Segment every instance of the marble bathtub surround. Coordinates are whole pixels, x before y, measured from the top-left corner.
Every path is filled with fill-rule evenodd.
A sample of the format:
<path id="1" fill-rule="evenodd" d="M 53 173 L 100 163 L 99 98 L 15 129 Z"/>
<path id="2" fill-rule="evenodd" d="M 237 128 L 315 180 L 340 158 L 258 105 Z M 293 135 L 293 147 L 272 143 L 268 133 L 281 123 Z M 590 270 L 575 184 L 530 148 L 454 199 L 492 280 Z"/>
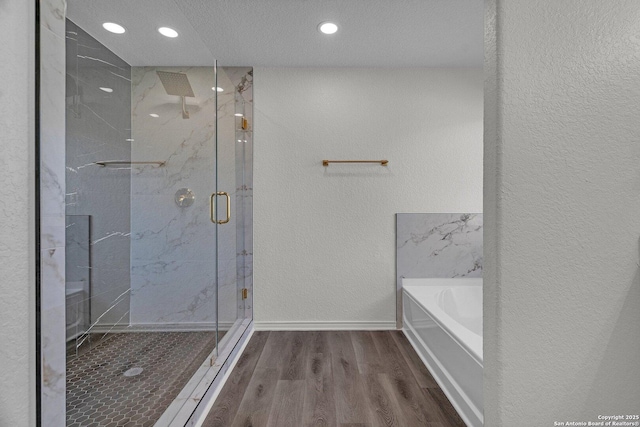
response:
<path id="1" fill-rule="evenodd" d="M 483 259 L 483 215 L 479 213 L 397 213 L 396 218 L 396 237 L 397 241 L 396 252 L 397 294 L 397 321 L 399 325 L 402 318 L 401 278 L 445 278 L 468 277 L 482 277 Z"/>

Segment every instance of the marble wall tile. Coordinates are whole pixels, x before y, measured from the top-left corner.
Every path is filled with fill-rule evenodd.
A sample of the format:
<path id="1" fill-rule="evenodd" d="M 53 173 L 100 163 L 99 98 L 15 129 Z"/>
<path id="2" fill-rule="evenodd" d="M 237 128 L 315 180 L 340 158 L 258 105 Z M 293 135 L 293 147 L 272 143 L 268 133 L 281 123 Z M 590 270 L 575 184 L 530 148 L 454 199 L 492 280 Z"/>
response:
<path id="1" fill-rule="evenodd" d="M 55 307 L 41 310 L 42 325 L 41 330 L 41 350 L 42 354 L 41 367 L 41 395 L 42 427 L 57 427 L 64 426 L 66 422 L 65 418 L 66 388 L 65 326 L 64 322 L 66 310 L 64 304 Z"/>
<path id="2" fill-rule="evenodd" d="M 397 214 L 397 277 L 418 278 L 427 278 L 482 277 L 483 248 L 482 243 L 482 214 L 466 213 L 427 213 L 423 214 Z"/>
<path id="3" fill-rule="evenodd" d="M 41 43 L 42 55 L 41 59 L 40 136 L 41 215 L 54 216 L 65 215 L 65 183 L 64 179 L 65 163 L 65 112 L 64 108 L 65 90 L 65 61 L 64 57 L 65 39 L 45 29 L 41 29 Z"/>
<path id="4" fill-rule="evenodd" d="M 166 161 L 164 166 L 137 166 L 132 169 L 131 232 L 131 323 L 137 325 L 155 325 L 185 323 L 210 323 L 215 321 L 216 226 L 210 221 L 210 196 L 215 190 L 216 175 L 215 148 L 216 125 L 215 76 L 213 67 L 133 67 L 132 72 L 132 161 Z M 157 74 L 157 70 L 186 73 L 196 98 L 187 98 L 187 108 L 191 118 L 183 120 L 180 97 L 168 95 Z M 175 192 L 182 188 L 189 188 L 195 195 L 194 205 L 180 208 L 175 202 Z M 223 198 L 218 198 L 219 205 L 223 206 Z M 160 117 L 151 117 L 152 112 Z"/>
<path id="5" fill-rule="evenodd" d="M 206 260 L 215 258 L 215 244 L 216 232 L 214 224 L 210 222 L 209 193 L 204 185 L 186 183 L 163 195 L 137 195 L 132 200 L 132 231 L 131 240 L 132 250 L 131 254 L 132 260 L 152 260 L 159 259 L 167 261 L 178 260 Z M 182 187 L 189 188 L 196 196 L 193 206 L 181 208 L 175 204 L 175 191 Z"/>
<path id="6" fill-rule="evenodd" d="M 64 110 L 65 90 L 65 61 L 64 12 L 66 5 L 64 0 L 43 0 L 40 4 L 40 41 L 41 47 L 40 70 L 40 166 L 40 205 L 41 227 L 40 231 L 41 253 L 40 265 L 41 361 L 41 401 L 44 426 L 60 426 L 65 424 L 65 219 L 65 114 Z"/>
<path id="7" fill-rule="evenodd" d="M 41 217 L 41 249 L 53 249 L 63 247 L 65 246 L 65 219 L 64 215 L 58 214 L 43 214 Z"/>
<path id="8" fill-rule="evenodd" d="M 181 323 L 190 324 L 201 323 L 208 324 L 213 327 L 215 323 L 216 302 L 215 271 L 215 261 L 149 260 L 132 260 L 131 324 L 138 326 L 160 326 L 164 324 L 177 324 Z"/>
<path id="9" fill-rule="evenodd" d="M 63 38 L 65 34 L 65 20 L 67 4 L 66 0 L 40 0 L 40 25 L 59 37 Z"/>
<path id="10" fill-rule="evenodd" d="M 59 247 L 57 248 L 41 249 L 41 305 L 45 310 L 60 307 L 65 305 L 65 247 Z M 48 324 L 58 324 L 61 320 L 64 325 L 64 318 L 62 319 L 49 319 Z M 64 345 L 64 336 L 62 339 Z"/>

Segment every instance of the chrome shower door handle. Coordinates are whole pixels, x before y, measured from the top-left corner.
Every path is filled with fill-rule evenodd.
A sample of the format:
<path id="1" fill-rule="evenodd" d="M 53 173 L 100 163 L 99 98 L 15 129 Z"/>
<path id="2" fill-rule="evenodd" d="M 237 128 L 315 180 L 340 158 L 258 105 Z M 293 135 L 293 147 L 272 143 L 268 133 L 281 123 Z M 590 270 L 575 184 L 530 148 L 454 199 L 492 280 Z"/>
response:
<path id="1" fill-rule="evenodd" d="M 212 193 L 210 199 L 210 219 L 212 223 L 225 224 L 229 222 L 231 217 L 231 209 L 230 196 L 227 192 L 221 191 L 222 192 Z M 215 207 L 214 199 L 217 195 L 226 197 L 226 220 L 216 220 Z"/>

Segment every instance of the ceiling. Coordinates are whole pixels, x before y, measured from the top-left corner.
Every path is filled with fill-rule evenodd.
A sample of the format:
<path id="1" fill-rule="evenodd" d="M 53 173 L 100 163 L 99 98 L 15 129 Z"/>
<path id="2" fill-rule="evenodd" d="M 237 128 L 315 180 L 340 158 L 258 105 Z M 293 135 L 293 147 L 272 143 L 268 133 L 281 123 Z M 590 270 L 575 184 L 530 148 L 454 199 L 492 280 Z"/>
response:
<path id="1" fill-rule="evenodd" d="M 281 67 L 483 67 L 483 0 L 69 0 L 68 17 L 131 65 L 212 65 L 215 57 L 221 65 Z M 335 35 L 322 35 L 316 28 L 323 21 L 334 21 L 341 28 Z M 117 35 L 106 32 L 102 27 L 102 22 L 116 22 L 128 29 L 125 34 Z M 180 37 L 170 40 L 156 31 L 162 25 L 178 30 Z"/>

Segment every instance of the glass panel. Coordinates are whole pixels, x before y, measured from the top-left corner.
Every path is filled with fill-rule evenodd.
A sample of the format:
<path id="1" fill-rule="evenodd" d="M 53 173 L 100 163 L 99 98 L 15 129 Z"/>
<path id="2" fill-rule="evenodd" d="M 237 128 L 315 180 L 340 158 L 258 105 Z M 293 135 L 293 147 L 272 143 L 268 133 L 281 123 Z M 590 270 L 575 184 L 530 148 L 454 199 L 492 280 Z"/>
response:
<path id="1" fill-rule="evenodd" d="M 219 293 L 218 306 L 221 343 L 234 342 L 237 335 L 246 329 L 250 319 L 251 269 L 252 248 L 250 221 L 252 184 L 250 170 L 251 166 L 252 142 L 250 123 L 252 118 L 252 67 L 218 67 L 218 85 L 221 89 L 218 96 L 218 192 L 229 193 L 230 213 L 229 222 L 218 224 L 218 271 Z M 224 220 L 226 213 L 225 209 L 218 209 L 218 218 Z M 226 202 L 226 194 L 218 198 L 219 205 Z"/>
<path id="2" fill-rule="evenodd" d="M 131 176 L 129 166 L 101 167 L 94 163 L 103 160 L 131 161 L 131 102 L 130 87 L 131 67 L 124 61 L 81 28 L 67 19 L 66 28 L 66 177 L 66 248 L 72 252 L 66 256 L 66 278 L 67 304 L 79 299 L 82 287 L 83 320 L 79 323 L 73 320 L 73 314 L 81 314 L 67 305 L 67 325 L 78 324 L 67 349 L 68 367 L 79 368 L 73 357 L 88 352 L 113 330 L 125 327 L 130 323 L 130 254 Z"/>

